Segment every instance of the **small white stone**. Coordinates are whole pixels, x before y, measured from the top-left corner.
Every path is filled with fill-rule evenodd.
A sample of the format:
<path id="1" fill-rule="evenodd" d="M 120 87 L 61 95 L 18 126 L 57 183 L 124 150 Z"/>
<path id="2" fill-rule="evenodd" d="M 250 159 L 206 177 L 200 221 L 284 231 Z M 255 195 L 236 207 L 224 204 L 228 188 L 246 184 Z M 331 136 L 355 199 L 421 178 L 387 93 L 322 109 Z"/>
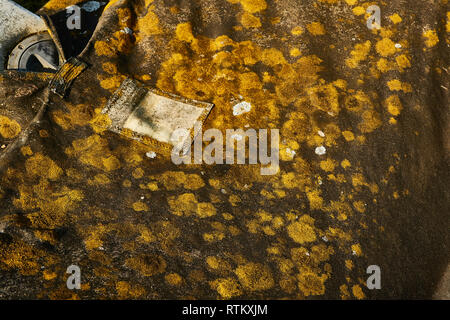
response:
<path id="1" fill-rule="evenodd" d="M 290 149 L 291 148 L 286 148 L 286 154 L 292 157 L 293 157 L 297 154 L 296 153 L 295 151 Z"/>
<path id="2" fill-rule="evenodd" d="M 121 33 L 130 34 L 130 36 L 133 32 L 132 29 L 128 28 L 130 27 L 125 27 L 122 31 L 121 29 Z"/>
<path id="3" fill-rule="evenodd" d="M 395 47 L 398 49 L 402 48 L 401 44 L 397 43 L 396 42 Z"/>
<path id="4" fill-rule="evenodd" d="M 82 10 L 83 9 L 88 12 L 92 12 L 98 10 L 100 7 L 101 5 L 102 4 L 96 1 L 90 1 L 86 3 L 82 6 Z"/>
<path id="5" fill-rule="evenodd" d="M 309 252 L 304 253 L 308 256 L 310 256 Z"/>
<path id="6" fill-rule="evenodd" d="M 234 134 L 230 137 L 233 139 L 237 141 L 240 141 L 244 138 L 240 135 L 238 134 Z"/>
<path id="7" fill-rule="evenodd" d="M 251 104 L 245 101 L 243 101 L 233 106 L 233 115 L 236 116 L 240 115 L 244 113 L 250 112 L 251 108 Z"/>
<path id="8" fill-rule="evenodd" d="M 225 189 L 221 189 L 221 191 L 224 195 L 225 194 L 227 193 Z"/>
<path id="9" fill-rule="evenodd" d="M 319 130 L 318 133 L 319 136 L 321 137 L 325 137 L 325 133 L 323 131 Z"/>
<path id="10" fill-rule="evenodd" d="M 315 152 L 318 155 L 324 155 L 326 152 L 326 148 L 323 146 L 318 146 L 320 147 L 316 147 Z"/>
<path id="11" fill-rule="evenodd" d="M 151 152 L 147 152 L 146 155 L 147 157 L 152 159 L 156 157 L 156 153 L 153 151 L 149 151 Z"/>
<path id="12" fill-rule="evenodd" d="M 146 198 L 143 196 L 141 196 L 140 199 L 143 200 Z"/>
<path id="13" fill-rule="evenodd" d="M 322 239 L 323 241 L 328 242 L 328 238 L 325 236 L 323 236 Z"/>

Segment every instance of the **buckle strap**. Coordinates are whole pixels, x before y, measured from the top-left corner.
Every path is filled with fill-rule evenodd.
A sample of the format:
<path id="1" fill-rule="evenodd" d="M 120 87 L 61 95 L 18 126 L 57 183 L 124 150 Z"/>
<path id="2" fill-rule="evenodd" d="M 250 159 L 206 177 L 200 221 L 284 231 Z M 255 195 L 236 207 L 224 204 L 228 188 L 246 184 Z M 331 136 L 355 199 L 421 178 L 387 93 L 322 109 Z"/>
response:
<path id="1" fill-rule="evenodd" d="M 63 99 L 73 82 L 88 66 L 87 64 L 75 57 L 70 58 L 63 64 L 50 82 L 49 87 L 50 91 L 58 95 Z"/>

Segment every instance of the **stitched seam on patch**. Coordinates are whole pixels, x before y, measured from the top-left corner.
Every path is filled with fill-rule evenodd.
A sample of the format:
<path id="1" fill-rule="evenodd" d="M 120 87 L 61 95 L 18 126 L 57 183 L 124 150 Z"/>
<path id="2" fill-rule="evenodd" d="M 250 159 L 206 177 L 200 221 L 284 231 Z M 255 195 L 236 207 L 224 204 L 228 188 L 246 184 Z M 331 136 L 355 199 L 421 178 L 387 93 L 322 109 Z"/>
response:
<path id="1" fill-rule="evenodd" d="M 203 109 L 202 113 L 197 120 L 203 124 L 214 106 L 213 104 L 185 98 L 153 88 L 149 89 L 143 87 L 135 80 L 128 78 L 124 80 L 119 88 L 108 101 L 101 113 L 107 114 L 111 121 L 111 125 L 107 129 L 111 131 L 139 141 L 147 145 L 157 148 L 158 151 L 169 156 L 173 148 L 172 144 L 160 141 L 147 135 L 140 134 L 129 129 L 123 128 L 126 122 L 144 98 L 149 93 L 170 99 L 178 102 L 192 105 Z M 194 128 L 190 130 L 191 141 L 194 142 Z"/>

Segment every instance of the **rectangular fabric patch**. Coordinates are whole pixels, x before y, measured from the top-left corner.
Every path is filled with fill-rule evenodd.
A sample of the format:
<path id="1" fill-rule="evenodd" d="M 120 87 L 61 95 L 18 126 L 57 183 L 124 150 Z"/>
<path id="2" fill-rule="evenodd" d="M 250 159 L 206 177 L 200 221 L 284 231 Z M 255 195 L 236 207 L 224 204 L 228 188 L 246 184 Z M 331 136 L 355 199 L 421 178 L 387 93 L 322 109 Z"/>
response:
<path id="1" fill-rule="evenodd" d="M 169 154 L 174 146 L 171 140 L 172 133 L 178 129 L 184 129 L 190 132 L 192 141 L 194 138 L 194 125 L 197 121 L 203 124 L 213 107 L 213 104 L 185 98 L 153 89 L 144 88 L 141 84 L 134 80 L 130 79 L 126 79 L 112 96 L 101 113 L 108 115 L 111 121 L 111 125 L 108 129 L 117 133 L 129 136 L 153 147 L 160 153 Z"/>

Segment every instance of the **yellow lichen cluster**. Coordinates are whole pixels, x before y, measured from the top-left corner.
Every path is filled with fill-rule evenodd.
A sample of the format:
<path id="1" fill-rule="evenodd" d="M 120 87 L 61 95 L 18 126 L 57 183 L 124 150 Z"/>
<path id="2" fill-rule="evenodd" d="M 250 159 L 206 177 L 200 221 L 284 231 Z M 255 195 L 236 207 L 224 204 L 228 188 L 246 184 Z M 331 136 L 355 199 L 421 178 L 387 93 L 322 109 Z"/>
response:
<path id="1" fill-rule="evenodd" d="M 5 116 L 0 116 L 0 134 L 3 138 L 10 139 L 15 138 L 21 131 L 21 127 L 18 122 Z"/>

